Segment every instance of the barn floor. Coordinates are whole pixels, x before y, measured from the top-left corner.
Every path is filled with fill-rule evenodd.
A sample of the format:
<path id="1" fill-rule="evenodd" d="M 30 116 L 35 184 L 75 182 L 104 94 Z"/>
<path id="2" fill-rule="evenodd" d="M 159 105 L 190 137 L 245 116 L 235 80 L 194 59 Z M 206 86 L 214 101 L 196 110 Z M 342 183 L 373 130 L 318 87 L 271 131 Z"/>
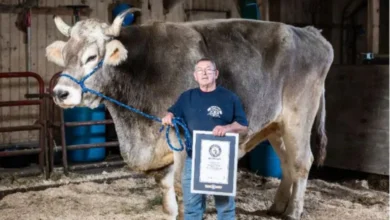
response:
<path id="1" fill-rule="evenodd" d="M 89 175 L 71 174 L 70 177 L 58 176 L 49 181 L 25 178 L 15 179 L 10 182 L 7 178 L 0 179 L 0 219 L 5 220 L 27 219 L 33 220 L 62 219 L 60 220 L 77 219 L 91 220 L 126 219 L 136 220 L 141 219 L 165 219 L 161 206 L 161 195 L 158 187 L 152 178 L 129 178 L 117 179 L 126 176 L 131 176 L 131 173 L 122 168 L 111 172 L 101 172 L 97 175 Z M 351 220 L 383 220 L 388 219 L 388 193 L 369 189 L 365 183 L 360 181 L 345 182 L 341 184 L 328 182 L 314 179 L 309 181 L 305 201 L 304 220 L 326 220 L 330 219 Z M 254 219 L 265 220 L 275 220 L 281 218 L 267 216 L 265 209 L 271 205 L 271 201 L 275 193 L 279 180 L 271 178 L 264 178 L 245 171 L 240 171 L 238 177 L 237 214 L 237 219 L 250 220 Z M 4 193 L 16 187 L 29 186 L 29 187 L 56 184 L 64 185 L 37 191 L 19 192 L 6 195 Z M 216 219 L 212 198 L 209 198 L 206 214 L 206 220 Z"/>

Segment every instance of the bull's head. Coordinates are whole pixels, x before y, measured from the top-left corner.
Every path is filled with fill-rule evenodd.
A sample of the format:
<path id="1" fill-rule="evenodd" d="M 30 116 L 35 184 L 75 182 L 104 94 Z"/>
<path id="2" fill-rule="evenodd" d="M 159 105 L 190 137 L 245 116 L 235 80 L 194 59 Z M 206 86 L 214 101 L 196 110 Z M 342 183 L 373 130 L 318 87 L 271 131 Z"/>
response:
<path id="1" fill-rule="evenodd" d="M 111 25 L 99 21 L 95 19 L 89 19 L 77 22 L 73 27 L 69 26 L 58 16 L 54 16 L 54 21 L 59 31 L 70 39 L 66 42 L 62 41 L 55 41 L 46 48 L 46 55 L 48 60 L 64 68 L 64 72 L 74 78 L 80 80 L 94 69 L 101 60 L 104 65 L 85 82 L 85 87 L 99 91 L 104 82 L 107 78 L 102 70 L 108 66 L 117 66 L 127 58 L 127 51 L 121 42 L 112 38 L 119 36 L 123 20 L 126 14 L 141 10 L 136 8 L 131 8 L 116 17 Z M 100 104 L 100 98 L 94 95 L 87 93 L 83 94 L 80 86 L 69 78 L 65 77 L 60 77 L 53 91 L 54 100 L 56 104 L 63 108 L 70 108 L 81 105 L 93 108 Z"/>

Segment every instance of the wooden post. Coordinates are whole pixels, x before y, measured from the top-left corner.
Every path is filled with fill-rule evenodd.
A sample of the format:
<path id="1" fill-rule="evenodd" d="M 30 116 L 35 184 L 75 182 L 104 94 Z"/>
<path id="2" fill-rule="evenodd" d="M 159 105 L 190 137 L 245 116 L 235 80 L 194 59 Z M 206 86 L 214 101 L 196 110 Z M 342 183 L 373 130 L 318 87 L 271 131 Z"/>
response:
<path id="1" fill-rule="evenodd" d="M 368 3 L 368 11 L 367 15 L 368 20 L 367 25 L 367 51 L 376 54 L 379 52 L 379 31 L 380 5 L 380 0 L 369 0 Z"/>
<path id="2" fill-rule="evenodd" d="M 257 1 L 260 8 L 261 16 L 261 20 L 265 20 L 268 21 L 269 19 L 269 0 L 259 0 Z"/>
<path id="3" fill-rule="evenodd" d="M 268 17 L 270 21 L 282 21 L 282 14 L 281 12 L 282 0 L 275 0 L 268 2 L 268 15 L 269 13 Z"/>

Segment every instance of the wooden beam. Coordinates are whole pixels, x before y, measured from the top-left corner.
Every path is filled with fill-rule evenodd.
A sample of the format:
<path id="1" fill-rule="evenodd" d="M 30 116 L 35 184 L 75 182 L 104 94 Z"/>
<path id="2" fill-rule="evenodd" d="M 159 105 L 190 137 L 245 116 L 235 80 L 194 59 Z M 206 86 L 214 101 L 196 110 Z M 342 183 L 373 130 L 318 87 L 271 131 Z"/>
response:
<path id="1" fill-rule="evenodd" d="M 367 16 L 368 20 L 367 25 L 367 48 L 368 52 L 373 52 L 371 53 L 377 54 L 379 51 L 379 33 L 380 7 L 380 0 L 369 0 L 368 3 L 368 11 Z"/>
<path id="2" fill-rule="evenodd" d="M 183 0 L 164 0 L 162 1 L 163 3 L 163 9 L 169 12 L 170 10 L 180 3 L 182 3 L 185 1 Z"/>
<path id="3" fill-rule="evenodd" d="M 282 0 L 272 0 L 274 1 L 269 1 L 268 4 L 269 14 L 268 16 L 270 21 L 281 21 L 281 8 Z"/>
<path id="4" fill-rule="evenodd" d="M 232 3 L 235 7 L 240 17 L 242 17 L 241 14 L 240 0 L 231 0 L 231 5 Z"/>
<path id="5" fill-rule="evenodd" d="M 189 21 L 194 21 L 210 19 L 220 19 L 224 18 L 224 19 L 228 18 L 229 11 L 220 11 L 202 10 L 185 10 L 187 18 L 186 20 Z"/>
<path id="6" fill-rule="evenodd" d="M 261 20 L 265 20 L 268 21 L 269 19 L 269 0 L 257 0 L 260 10 L 261 16 Z"/>
<path id="7" fill-rule="evenodd" d="M 31 10 L 32 10 L 32 14 L 43 14 L 62 15 L 71 15 L 74 13 L 73 9 L 63 6 L 59 6 L 57 7 L 32 7 Z M 16 5 L 8 5 L 0 4 L 0 13 L 19 13 L 23 12 L 26 8 Z M 89 16 L 92 11 L 90 8 L 83 8 L 78 10 L 81 16 Z"/>

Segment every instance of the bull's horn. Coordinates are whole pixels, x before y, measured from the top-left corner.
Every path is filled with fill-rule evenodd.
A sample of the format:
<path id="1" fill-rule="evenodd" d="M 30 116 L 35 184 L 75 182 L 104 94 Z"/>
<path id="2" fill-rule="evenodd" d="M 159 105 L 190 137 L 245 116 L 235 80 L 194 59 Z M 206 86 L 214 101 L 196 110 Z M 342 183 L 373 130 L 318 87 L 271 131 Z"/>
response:
<path id="1" fill-rule="evenodd" d="M 71 27 L 64 22 L 61 17 L 57 16 L 54 16 L 54 21 L 56 25 L 56 26 L 61 33 L 67 37 L 71 36 L 70 35 L 70 31 Z"/>
<path id="2" fill-rule="evenodd" d="M 127 13 L 133 13 L 139 11 L 140 13 L 141 9 L 137 8 L 131 8 L 126 10 L 116 17 L 113 22 L 112 25 L 105 29 L 105 35 L 109 36 L 113 36 L 114 37 L 119 36 L 122 24 L 123 21 Z"/>

